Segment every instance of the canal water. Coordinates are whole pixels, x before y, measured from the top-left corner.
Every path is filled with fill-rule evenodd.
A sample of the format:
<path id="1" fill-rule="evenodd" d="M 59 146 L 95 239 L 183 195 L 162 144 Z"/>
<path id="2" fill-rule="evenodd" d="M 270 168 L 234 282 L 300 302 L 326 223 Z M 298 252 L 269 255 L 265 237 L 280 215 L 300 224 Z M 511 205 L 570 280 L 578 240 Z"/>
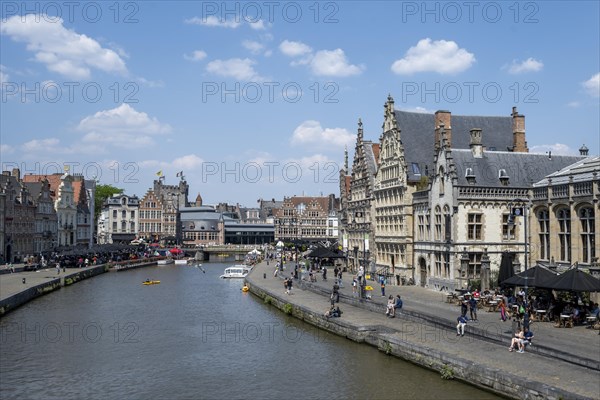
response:
<path id="1" fill-rule="evenodd" d="M 205 263 L 203 269 L 187 266 L 158 266 L 98 276 L 34 300 L 0 320 L 0 399 L 9 399 L 246 399 L 250 398 L 269 399 L 463 399 L 467 398 L 494 399 L 494 395 L 454 381 L 443 381 L 439 375 L 386 355 L 369 346 L 360 344 L 326 333 L 282 313 L 249 294 L 241 292 L 242 280 L 223 280 L 218 277 L 230 263 Z M 146 286 L 141 284 L 145 279 L 160 280 L 161 284 Z"/>

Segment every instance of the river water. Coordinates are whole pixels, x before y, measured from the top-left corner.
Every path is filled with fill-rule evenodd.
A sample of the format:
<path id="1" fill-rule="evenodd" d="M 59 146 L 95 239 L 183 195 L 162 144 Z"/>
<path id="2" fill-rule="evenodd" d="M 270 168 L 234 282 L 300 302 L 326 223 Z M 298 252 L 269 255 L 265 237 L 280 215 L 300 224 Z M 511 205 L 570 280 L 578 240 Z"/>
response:
<path id="1" fill-rule="evenodd" d="M 443 381 L 439 375 L 386 355 L 369 346 L 360 344 L 326 333 L 282 313 L 241 290 L 242 280 L 222 280 L 218 278 L 228 263 L 205 263 L 202 269 L 186 266 L 159 266 L 97 276 L 34 300 L 0 320 L 0 399 L 155 399 L 394 399 L 398 398 L 439 399 L 494 399 L 494 395 L 454 381 Z M 140 283 L 147 278 L 161 281 L 159 285 L 145 286 Z"/>

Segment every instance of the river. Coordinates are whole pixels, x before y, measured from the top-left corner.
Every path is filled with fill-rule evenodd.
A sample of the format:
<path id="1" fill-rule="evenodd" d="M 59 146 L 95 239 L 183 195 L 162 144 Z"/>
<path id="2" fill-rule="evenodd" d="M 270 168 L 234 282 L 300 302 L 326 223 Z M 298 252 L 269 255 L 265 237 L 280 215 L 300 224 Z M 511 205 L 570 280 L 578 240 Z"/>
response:
<path id="1" fill-rule="evenodd" d="M 438 374 L 386 355 L 369 346 L 358 344 L 322 331 L 286 315 L 241 290 L 242 280 L 222 280 L 218 278 L 228 263 L 205 263 L 202 269 L 186 266 L 158 266 L 116 273 L 108 273 L 78 283 L 32 301 L 0 320 L 0 399 L 151 399 L 155 398 L 184 399 L 390 399 L 394 398 L 445 399 L 496 399 L 494 395 L 458 382 L 442 380 Z M 158 285 L 146 286 L 141 284 L 146 278 L 161 281 Z"/>

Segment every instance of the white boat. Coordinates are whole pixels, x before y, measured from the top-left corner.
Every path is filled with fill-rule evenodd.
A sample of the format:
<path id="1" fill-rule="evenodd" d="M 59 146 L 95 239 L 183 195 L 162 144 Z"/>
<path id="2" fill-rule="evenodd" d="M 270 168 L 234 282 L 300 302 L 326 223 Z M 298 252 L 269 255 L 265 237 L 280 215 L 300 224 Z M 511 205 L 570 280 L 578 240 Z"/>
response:
<path id="1" fill-rule="evenodd" d="M 166 258 L 168 259 L 162 259 L 157 261 L 157 265 L 166 265 L 173 264 L 174 262 L 174 260 L 170 258 Z"/>
<path id="2" fill-rule="evenodd" d="M 244 278 L 251 270 L 252 269 L 245 265 L 234 265 L 234 266 L 226 268 L 223 275 L 219 277 L 225 279 L 230 278 Z"/>
<path id="3" fill-rule="evenodd" d="M 174 262 L 177 265 L 187 265 L 188 261 L 187 259 L 175 259 Z"/>

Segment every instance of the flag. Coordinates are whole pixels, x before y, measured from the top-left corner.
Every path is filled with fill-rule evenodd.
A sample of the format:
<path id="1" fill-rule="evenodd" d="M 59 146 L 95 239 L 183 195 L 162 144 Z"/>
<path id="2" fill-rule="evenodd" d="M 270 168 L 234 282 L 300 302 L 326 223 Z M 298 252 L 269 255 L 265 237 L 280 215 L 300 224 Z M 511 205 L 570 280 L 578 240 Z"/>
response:
<path id="1" fill-rule="evenodd" d="M 181 171 L 177 173 L 176 176 L 176 177 L 180 177 L 183 176 L 183 171 Z"/>
<path id="2" fill-rule="evenodd" d="M 160 177 L 164 176 L 163 175 L 162 170 L 159 171 L 155 174 Z"/>

